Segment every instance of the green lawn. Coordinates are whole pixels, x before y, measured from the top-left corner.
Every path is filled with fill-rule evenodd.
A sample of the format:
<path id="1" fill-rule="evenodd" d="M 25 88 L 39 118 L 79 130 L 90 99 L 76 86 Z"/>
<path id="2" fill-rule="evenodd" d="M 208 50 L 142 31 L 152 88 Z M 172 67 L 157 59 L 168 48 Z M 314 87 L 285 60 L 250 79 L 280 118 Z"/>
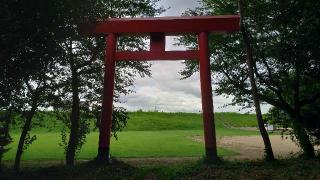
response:
<path id="1" fill-rule="evenodd" d="M 129 113 L 130 119 L 126 128 L 118 134 L 118 140 L 112 139 L 111 146 L 111 154 L 115 157 L 175 157 L 200 156 L 204 156 L 204 147 L 203 143 L 192 140 L 191 136 L 199 136 L 203 134 L 202 127 L 202 119 L 200 114 L 182 113 L 137 112 Z M 64 160 L 64 153 L 62 147 L 58 146 L 61 140 L 59 129 L 61 126 L 60 122 L 54 122 L 54 118 L 50 117 L 50 124 L 48 119 L 44 118 L 43 120 L 48 122 L 51 127 L 49 132 L 42 128 L 38 128 L 34 129 L 32 134 L 37 134 L 37 139 L 27 150 L 23 156 L 23 160 Z M 257 135 L 258 131 L 247 131 L 227 127 L 231 126 L 235 127 L 242 126 L 252 126 L 254 123 L 254 115 L 243 115 L 232 113 L 216 113 L 216 122 L 217 136 L 246 135 Z M 93 159 L 97 153 L 98 132 L 91 132 L 87 138 L 87 142 L 83 147 L 78 157 L 80 159 Z M 10 145 L 11 149 L 4 157 L 5 160 L 13 160 L 15 153 L 19 136 L 16 130 L 13 134 L 14 142 Z M 218 151 L 220 155 L 225 156 L 235 154 L 230 150 L 219 148 Z"/>

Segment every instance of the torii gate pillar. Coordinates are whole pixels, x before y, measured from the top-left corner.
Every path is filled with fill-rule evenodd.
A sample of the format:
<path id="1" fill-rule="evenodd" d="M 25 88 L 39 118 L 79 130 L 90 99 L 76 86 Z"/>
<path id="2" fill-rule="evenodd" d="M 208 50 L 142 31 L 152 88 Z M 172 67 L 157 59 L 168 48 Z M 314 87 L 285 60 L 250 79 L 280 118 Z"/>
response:
<path id="1" fill-rule="evenodd" d="M 113 96 L 114 91 L 115 71 L 116 61 L 123 61 L 168 60 L 199 60 L 202 103 L 206 161 L 214 162 L 218 159 L 217 150 L 215 128 L 213 108 L 210 63 L 208 41 L 208 33 L 212 32 L 221 33 L 238 31 L 240 17 L 236 16 L 209 16 L 187 17 L 153 18 L 144 18 L 120 19 L 112 18 L 105 21 L 101 21 L 87 25 L 82 29 L 84 33 L 97 34 L 108 34 L 106 40 L 107 44 L 105 62 L 104 90 L 103 95 L 102 112 L 99 141 L 99 146 L 97 159 L 108 163 L 110 159 L 110 142 L 112 122 Z M 116 52 L 117 40 L 118 35 L 150 35 L 150 51 L 132 52 Z M 182 34 L 197 34 L 199 47 L 198 50 L 178 51 L 165 51 L 165 35 L 180 35 Z"/>
<path id="2" fill-rule="evenodd" d="M 116 47 L 117 42 L 116 41 L 117 38 L 116 35 L 111 33 L 107 36 L 106 41 L 107 47 L 105 51 L 106 56 L 105 57 L 105 71 L 104 80 L 103 95 L 102 110 L 100 126 L 99 143 L 98 154 L 97 159 L 101 161 L 105 161 L 109 162 L 110 158 L 110 144 L 111 132 L 112 122 L 113 100 L 114 91 L 115 73 L 115 67 L 116 63 L 115 59 Z"/>
<path id="3" fill-rule="evenodd" d="M 208 33 L 202 32 L 198 34 L 199 54 L 200 78 L 201 86 L 202 108 L 203 112 L 203 120 L 204 132 L 205 148 L 206 156 L 207 160 L 212 161 L 216 161 L 218 158 L 217 154 L 216 137 L 215 131 L 214 114 L 213 107 L 211 78 L 210 63 L 209 55 L 208 38 Z"/>

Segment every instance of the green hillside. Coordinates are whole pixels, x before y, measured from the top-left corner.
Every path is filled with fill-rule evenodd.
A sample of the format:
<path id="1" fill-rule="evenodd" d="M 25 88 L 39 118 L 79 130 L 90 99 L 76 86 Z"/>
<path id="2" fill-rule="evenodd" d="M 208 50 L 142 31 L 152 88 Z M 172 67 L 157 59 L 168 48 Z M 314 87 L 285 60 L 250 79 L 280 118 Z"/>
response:
<path id="1" fill-rule="evenodd" d="M 202 114 L 190 113 L 174 113 L 152 112 L 132 112 L 128 114 L 130 118 L 128 122 L 127 127 L 123 130 L 127 131 L 136 130 L 192 130 L 203 129 L 202 122 Z M 215 113 L 216 125 L 217 128 L 232 127 L 257 127 L 257 123 L 254 114 L 225 113 Z"/>
<path id="2" fill-rule="evenodd" d="M 176 157 L 195 156 L 200 157 L 204 155 L 204 143 L 195 141 L 191 138 L 195 136 L 203 136 L 202 115 L 193 113 L 174 113 L 152 112 L 130 112 L 127 126 L 122 132 L 118 132 L 118 140 L 112 137 L 111 148 L 111 154 L 116 157 Z M 63 148 L 58 144 L 62 142 L 60 132 L 64 124 L 56 118 L 54 112 L 43 112 L 38 114 L 34 121 L 35 123 L 30 135 L 36 135 L 37 139 L 27 150 L 23 156 L 22 160 L 60 160 L 64 159 L 64 155 Z M 239 127 L 249 127 L 256 126 L 255 116 L 247 114 L 227 113 L 215 113 L 216 125 L 216 133 L 218 137 L 240 135 L 257 135 L 258 131 L 248 131 L 236 128 Z M 93 159 L 97 153 L 98 135 L 97 128 L 87 135 L 87 140 L 78 156 L 79 159 Z M 16 124 L 12 132 L 13 142 L 10 146 L 11 148 L 9 152 L 5 154 L 4 160 L 13 160 L 14 158 L 18 140 L 20 135 L 19 124 Z M 220 156 L 226 156 L 236 154 L 231 150 L 219 147 L 218 149 Z M 90 119 L 93 130 L 94 124 L 94 120 Z"/>

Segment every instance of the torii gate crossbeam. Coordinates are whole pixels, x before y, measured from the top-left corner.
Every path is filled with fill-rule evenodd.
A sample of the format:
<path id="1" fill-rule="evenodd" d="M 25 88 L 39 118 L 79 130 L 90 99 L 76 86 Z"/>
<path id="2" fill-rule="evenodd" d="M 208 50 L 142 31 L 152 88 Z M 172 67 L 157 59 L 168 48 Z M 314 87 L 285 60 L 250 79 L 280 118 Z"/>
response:
<path id="1" fill-rule="evenodd" d="M 214 161 L 218 159 L 217 152 L 216 139 L 213 108 L 212 93 L 210 65 L 208 42 L 208 33 L 231 33 L 239 30 L 239 16 L 235 15 L 230 15 L 226 16 L 202 16 L 180 17 L 137 18 L 111 18 L 104 21 L 98 21 L 81 27 L 84 34 L 103 35 L 107 35 L 106 41 L 107 47 L 105 51 L 106 56 L 105 61 L 104 91 L 103 93 L 102 114 L 100 128 L 98 155 L 97 160 L 109 161 L 110 140 L 112 121 L 112 115 L 115 71 L 116 61 L 135 61 L 158 60 L 198 60 L 200 68 L 200 76 L 202 103 L 204 132 L 206 157 L 208 161 Z M 117 37 L 123 35 L 131 35 L 135 36 L 150 35 L 150 51 L 130 52 L 117 52 Z M 176 51 L 165 51 L 165 35 L 183 35 L 185 34 L 194 34 L 198 36 L 198 50 Z"/>

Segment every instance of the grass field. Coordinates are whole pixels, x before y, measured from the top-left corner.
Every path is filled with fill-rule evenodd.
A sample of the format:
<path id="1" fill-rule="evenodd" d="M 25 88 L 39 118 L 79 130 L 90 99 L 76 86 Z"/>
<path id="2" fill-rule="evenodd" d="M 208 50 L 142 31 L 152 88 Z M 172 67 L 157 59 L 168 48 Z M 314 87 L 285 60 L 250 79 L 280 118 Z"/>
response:
<path id="1" fill-rule="evenodd" d="M 72 167 L 65 166 L 63 161 L 64 157 L 63 149 L 58 145 L 60 141 L 60 129 L 63 125 L 51 116 L 44 116 L 43 121 L 47 124 L 49 128 L 38 127 L 34 128 L 32 134 L 36 134 L 38 138 L 28 149 L 23 155 L 22 172 L 18 173 L 14 172 L 10 167 L 15 153 L 15 149 L 19 135 L 17 129 L 13 130 L 13 135 L 14 141 L 11 145 L 12 149 L 6 154 L 5 158 L 6 162 L 3 170 L 0 174 L 0 179 L 97 179 L 192 179 L 294 179 L 320 179 L 319 173 L 320 163 L 319 159 L 312 160 L 298 159 L 281 159 L 273 162 L 259 161 L 221 161 L 213 165 L 206 165 L 201 159 L 197 161 L 198 158 L 185 158 L 190 156 L 197 157 L 202 157 L 204 153 L 204 144 L 192 140 L 189 137 L 203 135 L 201 114 L 175 113 L 141 112 L 131 112 L 127 128 L 120 132 L 118 142 L 113 138 L 111 144 L 111 154 L 118 159 L 113 159 L 111 164 L 107 165 L 96 164 L 94 161 L 77 161 L 76 165 Z M 254 127 L 256 124 L 254 115 L 243 115 L 232 113 L 217 113 L 216 116 L 217 137 L 225 136 L 258 135 L 258 131 L 249 131 L 238 129 L 236 127 Z M 94 131 L 87 136 L 87 142 L 83 147 L 77 159 L 93 159 L 97 153 L 97 149 L 98 133 Z M 235 153 L 228 149 L 219 148 L 218 150 L 220 155 L 225 156 L 233 155 Z M 145 157 L 156 157 L 147 159 Z M 118 160 L 119 156 L 123 159 Z"/>
<path id="2" fill-rule="evenodd" d="M 202 118 L 201 114 L 183 113 L 171 113 L 149 112 L 133 112 L 129 114 L 130 118 L 126 127 L 122 133 L 120 131 L 118 140 L 112 139 L 111 146 L 111 154 L 115 157 L 183 157 L 196 156 L 200 157 L 204 155 L 204 147 L 203 143 L 193 141 L 190 137 L 195 136 L 203 135 Z M 41 127 L 33 129 L 32 134 L 37 135 L 37 140 L 27 149 L 23 155 L 23 160 L 64 160 L 64 155 L 63 148 L 59 146 L 61 140 L 60 131 L 62 124 L 50 116 L 46 116 L 41 120 L 45 121 L 49 129 Z M 232 113 L 216 113 L 216 128 L 218 137 L 236 135 L 257 135 L 257 131 L 247 131 L 229 127 L 256 126 L 254 115 L 247 115 Z M 98 132 L 93 132 L 88 135 L 86 143 L 79 154 L 78 159 L 93 159 L 97 153 Z M 11 149 L 5 156 L 3 160 L 13 160 L 19 136 L 16 129 L 13 134 L 14 142 L 10 145 Z M 219 155 L 226 156 L 235 154 L 231 149 L 218 148 Z"/>

